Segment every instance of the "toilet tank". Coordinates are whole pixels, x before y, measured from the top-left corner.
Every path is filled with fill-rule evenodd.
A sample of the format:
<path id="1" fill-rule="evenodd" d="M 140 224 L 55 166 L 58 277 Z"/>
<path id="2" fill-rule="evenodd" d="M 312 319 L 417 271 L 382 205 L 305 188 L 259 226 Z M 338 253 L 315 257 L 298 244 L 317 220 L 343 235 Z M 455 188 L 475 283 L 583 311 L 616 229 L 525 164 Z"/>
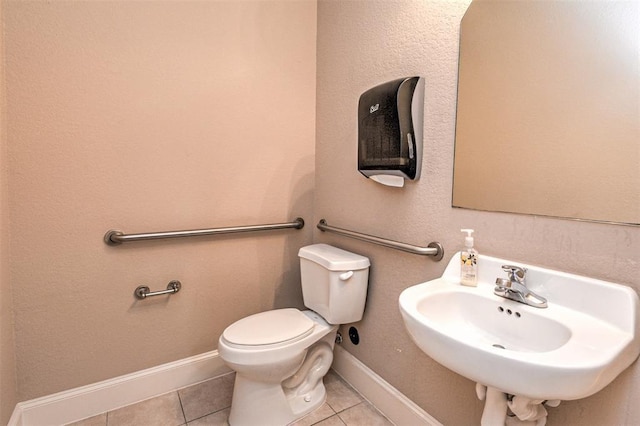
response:
<path id="1" fill-rule="evenodd" d="M 325 244 L 315 244 L 300 248 L 298 255 L 300 259 L 303 297 L 305 306 L 319 314 L 330 324 L 345 324 L 359 321 L 363 316 L 367 292 L 369 268 L 370 264 L 369 258 Z"/>

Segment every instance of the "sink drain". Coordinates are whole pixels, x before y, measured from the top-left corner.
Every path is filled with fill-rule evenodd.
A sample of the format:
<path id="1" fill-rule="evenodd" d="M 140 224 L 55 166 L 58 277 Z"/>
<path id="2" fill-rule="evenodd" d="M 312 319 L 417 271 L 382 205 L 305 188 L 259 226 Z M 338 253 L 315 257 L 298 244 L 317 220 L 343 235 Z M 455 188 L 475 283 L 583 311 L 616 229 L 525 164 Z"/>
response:
<path id="1" fill-rule="evenodd" d="M 502 345 L 498 344 L 494 344 L 491 346 L 502 349 L 507 349 Z"/>

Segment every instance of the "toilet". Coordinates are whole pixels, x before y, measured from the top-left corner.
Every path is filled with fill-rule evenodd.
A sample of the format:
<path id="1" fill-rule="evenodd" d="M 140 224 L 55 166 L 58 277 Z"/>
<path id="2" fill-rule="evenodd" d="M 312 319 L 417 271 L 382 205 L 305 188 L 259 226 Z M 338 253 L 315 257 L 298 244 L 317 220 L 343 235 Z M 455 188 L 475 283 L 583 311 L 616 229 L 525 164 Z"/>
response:
<path id="1" fill-rule="evenodd" d="M 322 379 L 331 367 L 336 334 L 339 324 L 356 322 L 362 319 L 366 298 L 370 263 L 368 258 L 325 244 L 316 244 L 300 248 L 299 253 L 304 304 L 309 310 L 300 310 L 293 308 L 279 309 L 258 313 L 239 320 L 227 327 L 219 338 L 218 352 L 221 358 L 236 374 L 229 421 L 230 426 L 284 426 L 320 407 L 326 399 L 326 391 Z"/>

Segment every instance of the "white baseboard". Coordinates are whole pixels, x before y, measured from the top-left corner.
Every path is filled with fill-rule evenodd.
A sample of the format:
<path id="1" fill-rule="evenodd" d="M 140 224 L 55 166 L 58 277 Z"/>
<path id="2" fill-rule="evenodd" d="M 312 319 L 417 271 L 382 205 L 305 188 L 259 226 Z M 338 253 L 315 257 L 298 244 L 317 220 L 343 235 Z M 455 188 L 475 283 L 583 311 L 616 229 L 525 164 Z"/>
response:
<path id="1" fill-rule="evenodd" d="M 334 350 L 334 359 L 332 368 L 390 420 L 395 424 L 401 426 L 443 426 L 442 424 L 384 380 L 360 361 L 337 344 Z"/>
<path id="2" fill-rule="evenodd" d="M 61 425 L 90 417 L 153 397 L 204 381 L 231 371 L 220 358 L 216 350 L 206 353 L 93 384 L 23 402 L 17 404 L 10 420 L 7 426 L 46 426 Z"/>
<path id="3" fill-rule="evenodd" d="M 230 372 L 221 359 L 217 351 L 211 351 L 206 353 L 93 384 L 23 402 L 17 404 L 10 420 L 7 426 L 48 426 L 61 425 L 90 417 L 207 380 Z M 333 369 L 395 424 L 403 426 L 443 426 L 440 423 L 345 350 L 337 345 L 334 352 Z"/>

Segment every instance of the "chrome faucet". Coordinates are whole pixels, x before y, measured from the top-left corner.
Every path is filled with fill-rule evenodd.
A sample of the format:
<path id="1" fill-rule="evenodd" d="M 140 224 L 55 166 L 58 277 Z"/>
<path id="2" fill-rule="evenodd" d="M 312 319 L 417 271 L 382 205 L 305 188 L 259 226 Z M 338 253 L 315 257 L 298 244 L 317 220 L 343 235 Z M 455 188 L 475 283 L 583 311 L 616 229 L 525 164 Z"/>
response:
<path id="1" fill-rule="evenodd" d="M 522 267 L 510 265 L 503 265 L 502 268 L 508 274 L 508 278 L 497 278 L 494 290 L 494 294 L 512 300 L 538 308 L 544 308 L 548 307 L 546 299 L 534 293 L 527 288 L 525 282 L 525 277 L 527 269 Z"/>

